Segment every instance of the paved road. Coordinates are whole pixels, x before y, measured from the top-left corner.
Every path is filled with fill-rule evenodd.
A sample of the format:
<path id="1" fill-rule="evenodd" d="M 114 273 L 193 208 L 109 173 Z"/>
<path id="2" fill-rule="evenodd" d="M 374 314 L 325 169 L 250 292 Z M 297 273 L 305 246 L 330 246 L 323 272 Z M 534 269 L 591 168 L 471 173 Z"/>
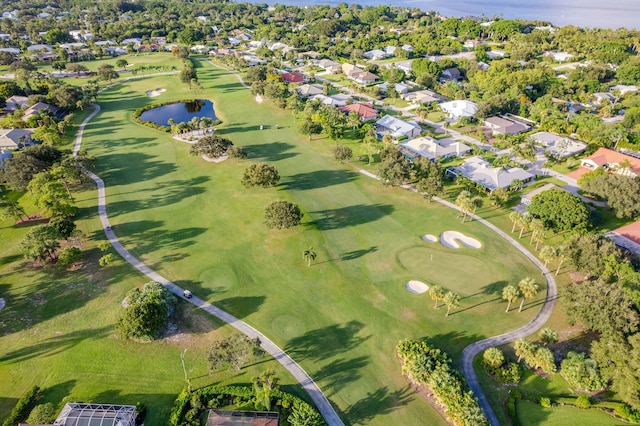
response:
<path id="1" fill-rule="evenodd" d="M 531 335 L 543 326 L 551 316 L 557 297 L 557 285 L 553 273 L 548 270 L 542 262 L 515 239 L 491 223 L 474 214 L 468 214 L 468 216 L 488 227 L 518 250 L 542 271 L 547 283 L 547 292 L 545 300 L 541 309 L 534 319 L 525 325 L 515 330 L 500 335 L 487 338 L 469 345 L 463 350 L 461 364 L 463 373 L 471 390 L 478 399 L 479 403 L 491 425 L 500 426 L 499 421 L 480 385 L 473 366 L 473 360 L 479 353 L 491 347 L 503 345 L 521 338 Z M 461 211 L 456 204 L 434 196 L 434 200 L 450 208 Z M 365 170 L 358 170 L 361 174 L 380 180 L 377 176 Z M 405 189 L 417 192 L 415 187 L 408 185 L 402 185 Z"/>
<path id="2" fill-rule="evenodd" d="M 300 366 L 271 340 L 251 326 L 228 313 L 193 295 L 189 300 L 183 297 L 184 290 L 154 271 L 132 255 L 119 241 L 111 227 L 107 213 L 106 193 L 104 181 L 94 173 L 86 172 L 88 176 L 96 182 L 98 190 L 98 212 L 102 226 L 109 241 L 117 252 L 129 263 L 138 270 L 152 280 L 162 284 L 178 297 L 200 308 L 235 328 L 252 339 L 258 338 L 261 343 L 261 347 L 272 356 L 289 371 L 307 392 L 329 426 L 345 426 L 336 412 L 318 386 Z M 92 104 L 95 109 L 79 126 L 74 147 L 74 155 L 77 155 L 81 147 L 84 130 L 89 121 L 99 113 L 101 109 L 98 104 Z"/>

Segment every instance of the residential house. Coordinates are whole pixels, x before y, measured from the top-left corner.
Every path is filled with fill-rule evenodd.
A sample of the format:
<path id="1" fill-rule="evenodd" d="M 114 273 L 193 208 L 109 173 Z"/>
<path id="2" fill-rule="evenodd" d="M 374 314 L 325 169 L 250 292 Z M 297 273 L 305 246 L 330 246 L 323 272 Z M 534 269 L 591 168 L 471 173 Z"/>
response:
<path id="1" fill-rule="evenodd" d="M 487 52 L 489 59 L 500 59 L 504 58 L 508 56 L 507 52 L 499 50 L 491 50 Z"/>
<path id="2" fill-rule="evenodd" d="M 469 39 L 464 42 L 463 47 L 472 50 L 470 49 L 474 49 L 481 44 L 483 44 L 478 40 L 473 40 Z"/>
<path id="3" fill-rule="evenodd" d="M 300 52 L 297 54 L 297 58 L 300 59 L 312 59 L 316 60 L 320 55 L 320 53 L 315 51 L 308 51 L 304 52 Z"/>
<path id="4" fill-rule="evenodd" d="M 101 41 L 97 41 L 93 43 L 97 46 L 103 47 L 106 46 L 116 46 L 117 44 L 117 43 L 111 40 L 103 40 Z"/>
<path id="5" fill-rule="evenodd" d="M 52 52 L 53 48 L 51 45 L 45 44 L 34 44 L 32 45 L 27 47 L 27 51 L 30 52 Z"/>
<path id="6" fill-rule="evenodd" d="M 627 93 L 637 93 L 639 89 L 638 88 L 637 86 L 633 85 L 614 85 L 616 86 L 612 86 L 609 90 L 611 92 L 617 91 L 619 92 L 621 96 L 623 96 Z"/>
<path id="7" fill-rule="evenodd" d="M 446 102 L 440 104 L 441 110 L 446 113 L 452 118 L 458 120 L 463 117 L 470 117 L 474 116 L 478 109 L 478 105 L 473 102 L 465 100 L 456 100 L 452 101 Z"/>
<path id="8" fill-rule="evenodd" d="M 287 83 L 301 83 L 305 81 L 305 76 L 302 74 L 298 72 L 292 72 L 288 73 L 281 74 L 281 78 Z"/>
<path id="9" fill-rule="evenodd" d="M 122 40 L 121 45 L 122 46 L 126 46 L 130 44 L 132 44 L 136 46 L 138 46 L 142 44 L 142 39 L 140 38 L 129 38 Z"/>
<path id="10" fill-rule="evenodd" d="M 581 160 L 581 168 L 568 175 L 576 179 L 583 174 L 597 169 L 601 167 L 608 172 L 631 177 L 637 177 L 640 173 L 640 159 L 606 148 L 600 148 L 591 155 Z"/>
<path id="11" fill-rule="evenodd" d="M 302 85 L 301 85 L 296 89 L 299 95 L 303 97 L 309 97 L 311 96 L 323 94 L 323 88 L 321 85 L 315 84 L 304 84 Z"/>
<path id="12" fill-rule="evenodd" d="M 410 92 L 401 95 L 401 98 L 407 101 L 412 103 L 429 105 L 435 102 L 439 103 L 446 100 L 447 98 L 437 93 L 430 90 L 422 90 L 420 91 Z"/>
<path id="13" fill-rule="evenodd" d="M 407 94 L 411 89 L 413 87 L 403 83 L 397 83 L 395 84 L 394 85 L 394 89 L 398 94 L 402 95 Z M 385 82 L 375 86 L 380 89 L 380 93 L 386 94 L 389 86 L 389 82 Z"/>
<path id="14" fill-rule="evenodd" d="M 450 138 L 438 140 L 428 137 L 419 137 L 400 144 L 399 148 L 402 153 L 411 160 L 419 156 L 427 158 L 431 160 L 436 161 L 441 158 L 458 157 L 462 157 L 470 152 L 472 148 L 465 144 Z"/>
<path id="15" fill-rule="evenodd" d="M 518 167 L 514 168 L 492 167 L 486 160 L 479 156 L 475 156 L 465 160 L 462 165 L 448 168 L 445 172 L 450 176 L 455 177 L 462 176 L 467 178 L 491 192 L 498 188 L 509 188 L 515 180 L 525 183 L 535 179 L 534 175 L 523 169 Z"/>
<path id="16" fill-rule="evenodd" d="M 531 138 L 540 144 L 544 146 L 545 150 L 555 157 L 558 158 L 565 158 L 582 153 L 587 147 L 586 143 L 552 133 L 548 132 L 539 132 L 529 136 Z"/>
<path id="17" fill-rule="evenodd" d="M 640 254 L 640 220 L 608 232 L 603 235 L 612 240 L 617 246 L 637 255 Z"/>
<path id="18" fill-rule="evenodd" d="M 348 105 L 342 106 L 338 108 L 340 111 L 348 115 L 351 111 L 355 111 L 363 122 L 374 120 L 378 117 L 379 113 L 371 104 L 367 103 L 354 103 Z"/>
<path id="19" fill-rule="evenodd" d="M 4 52 L 13 54 L 14 55 L 19 55 L 21 52 L 19 48 L 10 48 L 4 47 L 6 48 L 0 48 L 0 52 Z"/>
<path id="20" fill-rule="evenodd" d="M 375 50 L 371 50 L 364 53 L 364 57 L 368 59 L 375 60 L 381 60 L 386 58 L 388 54 L 384 51 L 379 49 L 373 49 Z"/>
<path id="21" fill-rule="evenodd" d="M 15 95 L 8 98 L 5 102 L 5 111 L 14 111 L 18 109 L 25 108 L 28 104 L 28 98 L 25 96 L 19 96 Z"/>
<path id="22" fill-rule="evenodd" d="M 212 48 L 204 45 L 195 45 L 191 47 L 190 48 L 190 52 L 198 54 L 208 54 L 208 52 Z"/>
<path id="23" fill-rule="evenodd" d="M 484 126 L 489 127 L 494 135 L 498 134 L 502 134 L 515 135 L 529 130 L 530 126 L 520 122 L 509 119 L 503 116 L 495 116 L 484 119 Z"/>
<path id="24" fill-rule="evenodd" d="M 5 161 L 12 157 L 13 153 L 13 151 L 0 148 L 0 168 L 4 166 Z"/>
<path id="25" fill-rule="evenodd" d="M 10 41 L 11 39 L 11 34 L 4 33 L 0 33 L 0 41 Z"/>
<path id="26" fill-rule="evenodd" d="M 9 150 L 21 149 L 23 147 L 31 144 L 33 131 L 32 129 L 0 129 L 0 149 Z"/>
<path id="27" fill-rule="evenodd" d="M 405 44 L 400 48 L 410 54 L 413 53 L 414 49 L 413 45 Z"/>
<path id="28" fill-rule="evenodd" d="M 343 94 L 338 94 L 330 96 L 327 96 L 323 94 L 319 94 L 310 97 L 311 100 L 318 100 L 325 105 L 339 107 L 347 105 L 351 102 L 351 96 Z"/>
<path id="29" fill-rule="evenodd" d="M 384 51 L 387 56 L 388 57 L 392 57 L 396 55 L 397 46 L 386 46 L 384 49 Z"/>
<path id="30" fill-rule="evenodd" d="M 406 75 L 410 75 L 412 72 L 412 61 L 410 60 L 405 60 L 407 61 L 403 61 L 395 63 L 395 68 L 403 71 Z"/>
<path id="31" fill-rule="evenodd" d="M 343 70 L 343 69 L 340 63 L 327 59 L 323 59 L 319 61 L 318 60 L 317 65 L 322 68 L 326 71 L 334 74 L 339 73 Z"/>
<path id="32" fill-rule="evenodd" d="M 39 102 L 26 109 L 22 117 L 25 122 L 30 118 L 37 115 L 44 110 L 50 111 L 54 116 L 58 114 L 60 110 L 56 107 L 42 102 Z"/>
<path id="33" fill-rule="evenodd" d="M 378 76 L 370 72 L 364 71 L 360 72 L 352 72 L 349 78 L 353 80 L 358 83 L 365 85 L 368 84 L 373 83 L 379 80 Z"/>
<path id="34" fill-rule="evenodd" d="M 615 97 L 612 93 L 606 92 L 597 92 L 599 93 L 594 93 L 592 94 L 593 102 L 594 104 L 599 106 L 600 105 L 607 102 L 614 102 L 616 98 Z"/>
<path id="35" fill-rule="evenodd" d="M 420 135 L 422 130 L 416 122 L 412 121 L 405 121 L 389 115 L 385 115 L 374 124 L 377 132 L 380 137 L 389 134 L 393 139 L 397 141 L 401 139 L 411 139 Z"/>
<path id="36" fill-rule="evenodd" d="M 565 62 L 575 57 L 573 56 L 575 55 L 565 52 L 553 52 L 549 51 L 551 52 L 545 52 L 544 56 L 548 56 L 552 57 L 554 61 L 559 62 Z"/>
<path id="37" fill-rule="evenodd" d="M 343 63 L 341 67 L 342 67 L 342 72 L 349 78 L 353 75 L 355 74 L 364 72 L 365 71 L 361 68 L 353 64 L 347 63 Z"/>
<path id="38" fill-rule="evenodd" d="M 451 82 L 456 82 L 460 81 L 462 77 L 460 71 L 456 68 L 449 68 L 442 71 L 439 78 L 442 83 Z"/>

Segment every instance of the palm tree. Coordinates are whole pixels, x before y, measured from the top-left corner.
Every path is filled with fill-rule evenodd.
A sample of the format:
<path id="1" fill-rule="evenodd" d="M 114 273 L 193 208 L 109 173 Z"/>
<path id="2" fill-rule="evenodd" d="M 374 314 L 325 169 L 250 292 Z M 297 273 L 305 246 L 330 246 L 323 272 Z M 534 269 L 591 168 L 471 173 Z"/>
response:
<path id="1" fill-rule="evenodd" d="M 544 267 L 546 268 L 549 261 L 556 259 L 557 257 L 558 248 L 551 246 L 547 245 L 543 246 L 540 252 L 539 256 L 544 262 Z"/>
<path id="2" fill-rule="evenodd" d="M 539 290 L 539 286 L 538 285 L 533 278 L 527 277 L 523 279 L 518 283 L 519 289 L 522 294 L 522 300 L 519 308 L 519 312 L 521 312 L 525 299 L 531 299 L 535 297 Z"/>
<path id="3" fill-rule="evenodd" d="M 473 207 L 471 195 L 469 191 L 464 190 L 460 192 L 455 201 L 455 203 L 460 209 L 463 217 L 462 223 L 464 223 L 467 215 Z"/>
<path id="4" fill-rule="evenodd" d="M 511 220 L 513 224 L 511 232 L 512 234 L 515 230 L 516 225 L 519 223 L 519 222 L 521 214 L 520 213 L 516 211 L 512 211 L 509 215 L 509 219 Z"/>
<path id="5" fill-rule="evenodd" d="M 539 219 L 535 218 L 533 219 L 532 219 L 529 225 L 529 228 L 532 232 L 530 242 L 532 245 L 536 232 L 540 232 L 545 230 L 544 223 Z"/>
<path id="6" fill-rule="evenodd" d="M 435 306 L 434 308 L 438 309 L 438 302 L 439 300 L 444 298 L 444 290 L 441 286 L 437 285 L 430 287 L 429 292 L 430 297 L 434 300 L 435 300 Z"/>
<path id="7" fill-rule="evenodd" d="M 476 209 L 482 207 L 483 203 L 483 199 L 479 196 L 475 196 L 477 197 L 474 197 L 470 200 L 471 204 L 473 207 L 473 212 L 475 215 Z"/>
<path id="8" fill-rule="evenodd" d="M 530 214 L 521 215 L 521 216 L 519 225 L 521 229 L 520 230 L 519 238 L 523 238 L 522 237 L 524 230 L 529 228 L 529 224 L 530 224 L 533 218 Z"/>
<path id="9" fill-rule="evenodd" d="M 388 133 L 383 136 L 382 140 L 385 145 L 386 146 L 390 145 L 393 141 L 393 139 L 390 134 L 389 135 Z"/>
<path id="10" fill-rule="evenodd" d="M 564 246 L 559 246 L 557 249 L 556 255 L 556 259 L 559 263 L 556 271 L 555 274 L 557 276 L 561 268 L 563 263 L 566 259 L 566 254 L 565 256 L 566 251 L 566 247 Z"/>
<path id="11" fill-rule="evenodd" d="M 444 302 L 447 307 L 447 310 L 446 317 L 448 317 L 451 309 L 456 308 L 460 306 L 460 295 L 454 292 L 449 291 L 451 292 L 446 293 L 443 299 Z"/>
<path id="12" fill-rule="evenodd" d="M 517 362 L 519 363 L 523 357 L 525 361 L 529 358 L 530 359 L 533 354 L 535 350 L 535 345 L 527 339 L 523 338 L 516 341 L 514 346 L 515 352 L 518 357 Z"/>
<path id="13" fill-rule="evenodd" d="M 316 259 L 317 255 L 313 249 L 313 247 L 309 247 L 308 249 L 303 252 L 303 259 L 307 261 L 308 263 L 309 268 L 311 264 L 311 261 Z"/>
<path id="14" fill-rule="evenodd" d="M 507 300 L 508 304 L 505 312 L 509 312 L 510 307 L 511 303 L 515 301 L 520 297 L 520 293 L 519 289 L 512 285 L 508 285 L 503 289 L 502 294 L 502 299 Z"/>

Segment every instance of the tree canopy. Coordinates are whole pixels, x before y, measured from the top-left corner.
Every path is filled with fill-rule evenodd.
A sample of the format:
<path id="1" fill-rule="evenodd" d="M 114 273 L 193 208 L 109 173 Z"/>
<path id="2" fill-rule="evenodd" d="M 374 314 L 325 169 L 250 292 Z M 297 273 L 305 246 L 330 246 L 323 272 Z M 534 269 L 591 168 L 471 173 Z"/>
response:
<path id="1" fill-rule="evenodd" d="M 300 224 L 303 214 L 298 206 L 292 203 L 285 201 L 274 201 L 265 208 L 265 218 L 264 222 L 269 228 L 276 229 L 286 229 Z"/>
<path id="2" fill-rule="evenodd" d="M 546 227 L 558 231 L 568 230 L 580 232 L 587 230 L 590 224 L 589 219 L 589 211 L 584 202 L 574 195 L 566 191 L 557 189 L 551 189 L 534 196 L 530 204 L 526 209 L 535 217 L 541 219 Z"/>
<path id="3" fill-rule="evenodd" d="M 621 218 L 634 218 L 640 215 L 640 180 L 634 177 L 623 176 L 616 174 L 602 174 L 584 182 L 582 185 L 583 190 L 606 200 L 608 205 L 615 211 L 616 217 Z"/>
<path id="4" fill-rule="evenodd" d="M 249 166 L 244 172 L 241 183 L 247 188 L 258 186 L 264 188 L 276 186 L 280 179 L 280 177 L 277 168 L 266 163 L 257 163 Z"/>
<path id="5" fill-rule="evenodd" d="M 169 316 L 173 311 L 177 300 L 173 294 L 162 285 L 156 282 L 151 282 L 146 284 L 141 288 L 134 288 L 127 293 L 126 302 L 126 306 L 122 314 L 116 322 L 116 328 L 121 337 L 126 339 L 145 340 L 152 340 L 158 337 L 161 331 L 166 325 Z"/>

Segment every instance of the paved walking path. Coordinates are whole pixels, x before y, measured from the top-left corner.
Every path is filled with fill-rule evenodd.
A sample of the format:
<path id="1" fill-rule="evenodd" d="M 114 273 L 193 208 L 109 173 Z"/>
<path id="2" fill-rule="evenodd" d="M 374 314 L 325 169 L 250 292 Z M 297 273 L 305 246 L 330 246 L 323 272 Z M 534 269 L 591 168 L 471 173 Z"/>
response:
<path id="1" fill-rule="evenodd" d="M 87 175 L 96 182 L 98 190 L 98 212 L 102 226 L 109 241 L 117 252 L 129 263 L 138 270 L 152 280 L 162 284 L 178 297 L 200 308 L 235 328 L 252 339 L 258 338 L 261 343 L 261 347 L 286 368 L 307 392 L 329 426 L 343 426 L 345 425 L 318 386 L 300 366 L 271 340 L 251 326 L 228 313 L 199 298 L 194 295 L 189 299 L 184 298 L 183 294 L 184 290 L 154 271 L 132 255 L 119 241 L 112 229 L 107 215 L 106 194 L 104 181 L 93 173 L 86 171 Z M 79 154 L 85 127 L 101 110 L 100 105 L 93 103 L 94 110 L 79 126 L 74 147 L 74 156 Z"/>
<path id="2" fill-rule="evenodd" d="M 541 309 L 534 319 L 525 325 L 515 330 L 500 335 L 487 338 L 467 346 L 462 352 L 462 371 L 470 388 L 478 399 L 479 403 L 491 425 L 500 426 L 499 421 L 480 385 L 478 378 L 473 367 L 473 360 L 479 353 L 491 347 L 503 345 L 532 334 L 539 329 L 548 321 L 554 308 L 557 297 L 557 286 L 554 276 L 537 257 L 530 252 L 515 239 L 491 223 L 473 213 L 469 213 L 468 216 L 488 227 L 518 250 L 542 271 L 547 283 L 547 292 L 545 300 Z M 450 208 L 461 211 L 456 204 L 434 196 L 434 200 Z M 365 170 L 358 170 L 361 174 L 380 180 L 377 176 Z M 402 185 L 404 189 L 417 192 L 415 187 L 408 185 Z"/>

